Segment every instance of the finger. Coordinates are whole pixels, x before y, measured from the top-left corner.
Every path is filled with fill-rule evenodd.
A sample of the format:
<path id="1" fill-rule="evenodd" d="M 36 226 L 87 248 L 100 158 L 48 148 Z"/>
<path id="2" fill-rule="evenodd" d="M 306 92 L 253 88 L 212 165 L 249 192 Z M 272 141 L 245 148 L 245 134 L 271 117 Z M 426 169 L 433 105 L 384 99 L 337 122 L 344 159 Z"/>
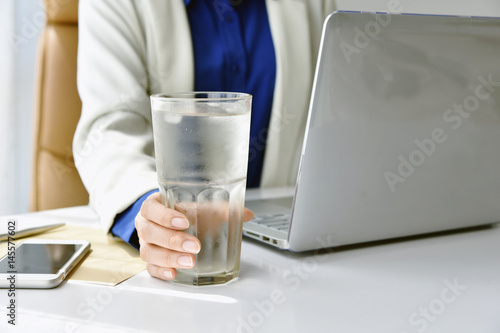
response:
<path id="1" fill-rule="evenodd" d="M 154 277 L 164 280 L 171 280 L 175 279 L 176 275 L 176 270 L 172 268 L 167 268 L 151 264 L 147 264 L 146 268 L 149 274 Z"/>
<path id="2" fill-rule="evenodd" d="M 140 241 L 147 243 L 154 244 L 161 247 L 179 252 L 198 253 L 201 248 L 201 242 L 194 236 L 182 231 L 169 229 L 155 223 L 146 219 L 139 213 L 136 218 L 136 229 Z"/>
<path id="3" fill-rule="evenodd" d="M 247 222 L 253 219 L 255 215 L 250 209 L 246 208 L 244 209 L 243 222 Z"/>
<path id="4" fill-rule="evenodd" d="M 149 264 L 150 264 L 165 268 L 191 268 L 195 266 L 196 260 L 194 255 L 190 254 L 182 253 L 163 248 L 153 244 L 147 243 L 143 243 L 140 249 L 140 256 L 142 260 Z"/>
<path id="5" fill-rule="evenodd" d="M 140 213 L 146 219 L 154 222 L 167 228 L 171 228 L 181 230 L 187 229 L 189 226 L 189 222 L 185 215 L 172 209 L 168 208 L 160 202 L 160 193 L 154 193 L 146 199 L 141 207 Z"/>

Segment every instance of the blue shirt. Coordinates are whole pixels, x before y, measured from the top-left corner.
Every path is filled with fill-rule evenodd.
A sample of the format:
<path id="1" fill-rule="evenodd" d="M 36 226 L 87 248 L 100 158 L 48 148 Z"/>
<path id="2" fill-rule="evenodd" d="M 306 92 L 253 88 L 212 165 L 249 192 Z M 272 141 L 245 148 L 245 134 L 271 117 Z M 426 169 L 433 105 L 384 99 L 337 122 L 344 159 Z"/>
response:
<path id="1" fill-rule="evenodd" d="M 194 55 L 195 81 L 195 91 L 227 91 L 251 93 L 253 97 L 252 107 L 247 187 L 259 187 L 266 144 L 267 134 L 272 105 L 276 72 L 275 53 L 266 9 L 265 0 L 185 0 L 191 31 Z M 117 217 L 111 231 L 135 247 L 139 247 L 134 220 L 143 202 L 153 191 L 144 195 L 135 203 Z"/>

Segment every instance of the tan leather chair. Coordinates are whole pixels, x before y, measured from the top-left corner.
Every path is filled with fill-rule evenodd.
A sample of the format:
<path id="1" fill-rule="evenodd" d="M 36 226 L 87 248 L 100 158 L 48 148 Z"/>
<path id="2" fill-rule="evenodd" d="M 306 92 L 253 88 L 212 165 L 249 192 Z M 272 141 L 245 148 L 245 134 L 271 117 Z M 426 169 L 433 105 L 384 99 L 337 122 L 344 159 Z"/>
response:
<path id="1" fill-rule="evenodd" d="M 51 209 L 70 206 L 88 204 L 88 194 L 83 185 L 73 162 L 72 145 L 73 136 L 81 111 L 81 104 L 76 85 L 76 65 L 78 34 L 78 0 L 45 0 L 45 4 L 47 16 L 47 24 L 41 36 L 38 55 L 35 108 L 34 139 L 34 148 L 30 202 L 30 211 Z"/>

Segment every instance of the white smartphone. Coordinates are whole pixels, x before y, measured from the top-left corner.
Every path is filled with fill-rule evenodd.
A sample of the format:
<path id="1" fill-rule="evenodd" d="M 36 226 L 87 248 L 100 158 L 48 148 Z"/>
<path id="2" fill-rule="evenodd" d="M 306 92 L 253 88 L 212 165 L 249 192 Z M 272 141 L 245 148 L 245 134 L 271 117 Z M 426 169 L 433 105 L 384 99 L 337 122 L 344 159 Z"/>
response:
<path id="1" fill-rule="evenodd" d="M 80 262 L 90 249 L 90 242 L 83 240 L 48 240 L 44 239 L 36 240 L 26 240 L 14 247 L 12 243 L 8 243 L 8 252 L 0 261 L 0 288 L 45 288 L 53 288 L 59 285 L 66 277 L 73 268 Z"/>

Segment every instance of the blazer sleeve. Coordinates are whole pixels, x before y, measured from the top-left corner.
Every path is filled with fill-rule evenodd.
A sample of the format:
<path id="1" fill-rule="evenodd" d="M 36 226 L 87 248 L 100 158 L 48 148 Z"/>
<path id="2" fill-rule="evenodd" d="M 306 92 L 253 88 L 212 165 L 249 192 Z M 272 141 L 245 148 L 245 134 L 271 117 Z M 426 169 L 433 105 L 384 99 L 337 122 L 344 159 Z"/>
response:
<path id="1" fill-rule="evenodd" d="M 146 64 L 146 41 L 134 0 L 81 0 L 79 8 L 79 35 L 77 84 L 82 103 L 82 113 L 74 136 L 73 151 L 77 168 L 84 184 L 90 195 L 90 204 L 100 216 L 103 228 L 108 232 L 114 220 L 115 216 L 126 209 L 145 193 L 157 188 L 149 96 L 149 88 L 150 84 Z"/>

